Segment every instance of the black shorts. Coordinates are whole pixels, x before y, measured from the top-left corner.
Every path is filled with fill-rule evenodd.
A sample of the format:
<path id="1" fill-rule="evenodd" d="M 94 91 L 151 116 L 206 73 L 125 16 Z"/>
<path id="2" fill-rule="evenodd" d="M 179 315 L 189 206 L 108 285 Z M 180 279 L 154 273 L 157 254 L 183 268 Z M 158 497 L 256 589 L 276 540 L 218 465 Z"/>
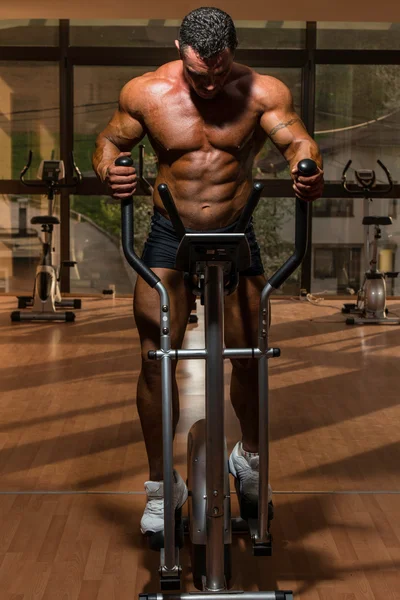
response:
<path id="1" fill-rule="evenodd" d="M 151 229 L 143 249 L 142 255 L 142 259 L 149 268 L 162 268 L 175 269 L 175 260 L 179 244 L 179 240 L 172 223 L 159 212 L 155 210 L 151 220 Z M 260 249 L 256 239 L 252 221 L 251 221 L 245 232 L 250 248 L 251 258 L 251 266 L 239 273 L 245 276 L 254 276 L 263 274 L 264 270 L 260 254 Z M 226 227 L 212 230 L 207 230 L 207 233 L 232 233 L 236 226 L 236 222 Z M 191 229 L 187 229 L 187 233 L 198 233 L 198 231 Z"/>

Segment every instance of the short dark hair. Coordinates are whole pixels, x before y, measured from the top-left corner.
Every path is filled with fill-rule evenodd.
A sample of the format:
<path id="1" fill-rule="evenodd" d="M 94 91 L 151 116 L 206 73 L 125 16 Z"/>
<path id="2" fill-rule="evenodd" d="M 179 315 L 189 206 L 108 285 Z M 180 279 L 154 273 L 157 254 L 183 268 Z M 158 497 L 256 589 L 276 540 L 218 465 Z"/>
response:
<path id="1" fill-rule="evenodd" d="M 189 46 L 203 59 L 208 59 L 213 57 L 228 49 L 234 52 L 238 44 L 235 26 L 231 17 L 225 12 L 217 8 L 211 7 L 201 7 L 192 11 L 184 17 L 179 32 L 179 41 L 182 52 Z"/>

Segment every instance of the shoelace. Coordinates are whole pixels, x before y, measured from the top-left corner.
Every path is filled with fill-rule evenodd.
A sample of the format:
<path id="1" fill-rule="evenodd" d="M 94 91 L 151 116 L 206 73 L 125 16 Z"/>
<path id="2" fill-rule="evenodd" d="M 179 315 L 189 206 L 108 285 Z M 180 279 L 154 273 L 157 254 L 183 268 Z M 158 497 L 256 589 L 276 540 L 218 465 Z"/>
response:
<path id="1" fill-rule="evenodd" d="M 164 500 L 161 498 L 152 498 L 154 499 L 149 499 L 146 506 L 146 511 L 156 515 L 162 515 L 164 511 Z"/>

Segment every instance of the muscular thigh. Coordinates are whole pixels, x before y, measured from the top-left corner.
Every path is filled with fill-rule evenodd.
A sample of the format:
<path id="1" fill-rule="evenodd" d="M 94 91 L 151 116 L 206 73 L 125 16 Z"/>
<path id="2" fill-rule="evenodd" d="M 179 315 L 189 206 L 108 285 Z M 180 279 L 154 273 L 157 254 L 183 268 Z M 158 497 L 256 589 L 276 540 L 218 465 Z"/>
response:
<path id="1" fill-rule="evenodd" d="M 225 343 L 227 348 L 232 347 L 249 347 L 257 345 L 259 304 L 261 292 L 266 282 L 264 275 L 246 277 L 242 276 L 239 281 L 239 285 L 236 291 L 225 299 Z"/>
<path id="2" fill-rule="evenodd" d="M 160 348 L 160 298 L 158 292 L 147 284 L 142 278 L 138 277 L 134 294 L 134 315 L 140 338 L 142 349 L 142 355 L 145 359 L 149 350 Z M 184 285 L 182 273 L 173 269 L 155 268 L 153 269 L 167 289 L 169 295 L 171 312 L 170 318 L 171 332 L 171 348 L 179 348 L 182 343 L 191 309 L 193 305 L 193 296 Z"/>

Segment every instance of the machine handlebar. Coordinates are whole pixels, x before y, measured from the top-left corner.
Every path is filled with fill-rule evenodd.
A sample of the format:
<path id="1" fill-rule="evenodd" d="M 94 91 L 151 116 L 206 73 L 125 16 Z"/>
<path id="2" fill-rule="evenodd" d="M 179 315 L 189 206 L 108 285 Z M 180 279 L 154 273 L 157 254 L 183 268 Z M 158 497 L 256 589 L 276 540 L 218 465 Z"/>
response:
<path id="1" fill-rule="evenodd" d="M 269 282 L 276 290 L 286 280 L 301 263 L 304 257 L 307 247 L 307 236 L 309 213 L 309 203 L 296 198 L 296 219 L 295 252 L 277 272 L 270 278 Z M 144 264 L 134 251 L 133 228 L 133 197 L 121 200 L 121 221 L 122 243 L 125 256 L 131 266 L 151 287 L 155 287 L 160 280 L 156 274 Z M 174 201 L 166 184 L 160 184 L 158 188 L 159 194 L 180 239 L 185 235 L 186 231 L 177 211 Z M 236 227 L 235 231 L 244 232 L 257 205 L 263 188 L 263 183 L 255 182 L 254 186 Z M 300 175 L 304 177 L 310 177 L 318 172 L 317 164 L 312 159 L 306 159 L 299 162 L 297 166 Z M 133 159 L 128 156 L 117 157 L 115 166 L 133 166 Z"/>
<path id="2" fill-rule="evenodd" d="M 183 238 L 186 232 L 186 230 L 177 211 L 176 206 L 171 194 L 167 185 L 163 183 L 158 186 L 158 191 L 165 208 L 167 210 L 168 214 L 180 241 Z"/>
<path id="3" fill-rule="evenodd" d="M 125 257 L 130 265 L 148 284 L 153 289 L 161 279 L 149 268 L 145 264 L 134 251 L 134 224 L 133 197 L 131 196 L 121 200 L 121 230 L 122 244 Z M 122 156 L 115 159 L 115 165 L 127 167 L 133 166 L 133 161 L 131 157 L 127 156 Z"/>
<path id="4" fill-rule="evenodd" d="M 375 186 L 376 180 L 375 171 L 372 170 L 367 172 L 368 176 L 362 176 L 365 171 L 359 170 L 355 170 L 356 178 L 359 184 L 357 187 L 350 187 L 347 181 L 347 172 L 352 162 L 351 158 L 345 165 L 342 174 L 342 183 L 343 187 L 346 191 L 354 196 L 357 195 L 366 197 L 366 195 L 378 197 L 382 197 L 383 195 L 391 192 L 393 188 L 393 181 L 390 173 L 386 166 L 378 158 L 377 162 L 384 172 L 388 182 L 386 186 L 375 191 L 371 189 Z"/>
<path id="5" fill-rule="evenodd" d="M 76 164 L 73 152 L 71 152 L 71 163 L 73 167 L 74 173 L 73 182 L 72 184 L 66 183 L 62 184 L 57 181 L 39 181 L 37 182 L 33 181 L 27 182 L 24 177 L 31 165 L 33 155 L 32 150 L 29 150 L 28 159 L 27 163 L 24 167 L 20 173 L 19 179 L 25 186 L 30 187 L 46 187 L 50 189 L 54 192 L 60 189 L 73 188 L 82 181 L 83 177 L 81 172 Z"/>
<path id="6" fill-rule="evenodd" d="M 308 228 L 310 208 L 310 204 L 296 197 L 295 226 L 295 249 L 293 254 L 270 278 L 268 282 L 274 289 L 278 289 L 300 265 L 306 253 L 308 241 Z M 298 163 L 297 168 L 300 175 L 304 177 L 310 177 L 314 175 L 318 172 L 318 167 L 315 161 L 311 159 L 304 159 Z"/>
<path id="7" fill-rule="evenodd" d="M 181 220 L 175 205 L 174 201 L 166 184 L 159 184 L 158 190 L 164 206 L 168 213 L 171 221 L 180 240 L 182 239 L 186 232 L 185 228 Z M 257 205 L 264 186 L 259 182 L 254 183 L 252 191 L 244 208 L 235 228 L 235 232 L 244 232 L 249 224 L 252 215 Z"/>

